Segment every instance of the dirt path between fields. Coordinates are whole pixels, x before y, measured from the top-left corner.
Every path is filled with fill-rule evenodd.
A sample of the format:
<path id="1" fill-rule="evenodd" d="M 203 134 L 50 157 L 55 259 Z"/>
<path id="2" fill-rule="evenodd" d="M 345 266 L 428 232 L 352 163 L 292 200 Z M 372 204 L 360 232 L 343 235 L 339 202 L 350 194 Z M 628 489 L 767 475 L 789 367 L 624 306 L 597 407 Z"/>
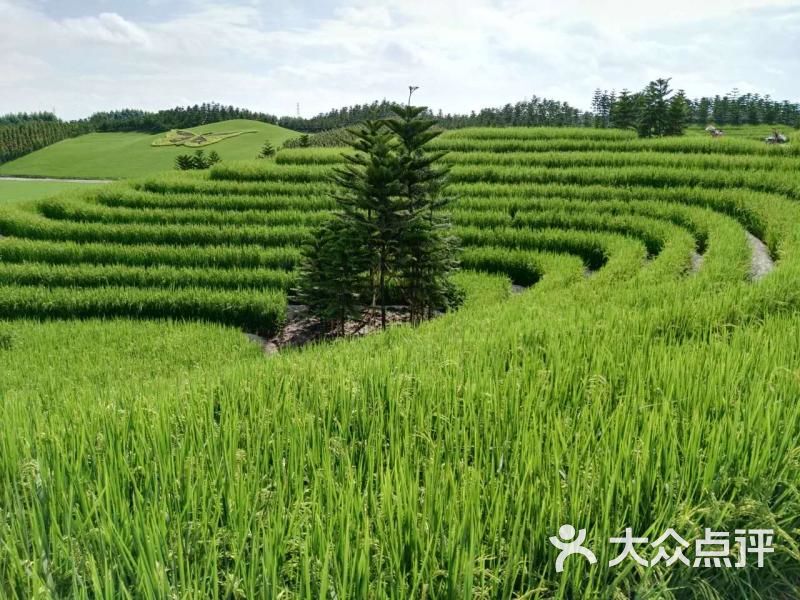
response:
<path id="1" fill-rule="evenodd" d="M 776 267 L 770 255 L 768 247 L 760 240 L 748 232 L 746 232 L 747 239 L 752 251 L 752 255 L 750 273 L 750 280 L 757 281 L 761 279 L 769 273 Z"/>
<path id="2" fill-rule="evenodd" d="M 765 243 L 749 232 L 745 232 L 746 237 L 752 253 L 749 277 L 751 281 L 757 281 L 761 279 L 769 273 L 775 268 L 775 264 Z M 690 273 L 697 273 L 702 267 L 704 260 L 704 255 L 694 252 L 691 257 L 691 264 Z"/>
<path id="3" fill-rule="evenodd" d="M 102 184 L 114 182 L 113 180 L 107 179 L 87 179 L 65 178 L 49 178 L 9 176 L 0 176 L 0 181 L 14 181 L 37 182 L 49 182 L 72 183 Z"/>
<path id="4" fill-rule="evenodd" d="M 692 253 L 691 260 L 691 264 L 690 273 L 697 273 L 701 269 L 704 262 L 704 256 L 695 251 Z"/>

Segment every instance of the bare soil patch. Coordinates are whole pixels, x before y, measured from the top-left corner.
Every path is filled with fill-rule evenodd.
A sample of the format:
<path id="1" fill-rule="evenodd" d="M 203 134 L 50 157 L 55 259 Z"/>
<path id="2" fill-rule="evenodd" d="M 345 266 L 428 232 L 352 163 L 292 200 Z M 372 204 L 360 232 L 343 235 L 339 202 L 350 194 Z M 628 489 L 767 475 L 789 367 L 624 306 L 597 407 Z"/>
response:
<path id="1" fill-rule="evenodd" d="M 758 281 L 772 271 L 775 266 L 774 262 L 771 257 L 768 247 L 760 240 L 748 232 L 746 234 L 752 251 L 752 255 L 750 273 L 751 280 Z"/>
<path id="2" fill-rule="evenodd" d="M 697 273 L 701 269 L 704 262 L 704 255 L 702 255 L 697 252 L 693 252 L 691 258 L 691 267 L 690 269 L 691 273 Z"/>
<path id="3" fill-rule="evenodd" d="M 266 354 L 274 354 L 284 349 L 301 347 L 312 343 L 335 340 L 343 337 L 335 331 L 331 331 L 318 319 L 308 316 L 306 307 L 299 305 L 290 305 L 287 316 L 287 322 L 277 334 L 271 337 L 265 337 L 251 333 L 244 334 L 251 341 L 260 345 Z M 348 321 L 345 326 L 345 338 L 360 337 L 374 332 L 381 331 L 381 320 L 380 309 L 372 308 L 364 313 L 363 320 Z M 387 326 L 411 321 L 406 307 L 394 306 L 387 308 Z"/>

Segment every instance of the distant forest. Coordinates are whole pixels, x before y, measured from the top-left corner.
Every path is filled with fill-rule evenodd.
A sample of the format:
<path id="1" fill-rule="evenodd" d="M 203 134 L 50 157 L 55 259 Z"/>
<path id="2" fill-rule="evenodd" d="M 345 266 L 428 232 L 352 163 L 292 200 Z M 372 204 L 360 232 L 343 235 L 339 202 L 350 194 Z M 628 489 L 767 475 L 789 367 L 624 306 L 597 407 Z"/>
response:
<path id="1" fill-rule="evenodd" d="M 763 96 L 757 93 L 741 93 L 736 89 L 723 96 L 703 97 L 690 100 L 682 89 L 675 94 L 685 100 L 688 123 L 701 126 L 712 124 L 718 126 L 755 125 L 766 124 L 800 128 L 800 104 L 787 101 L 776 101 L 768 95 Z M 619 92 L 596 89 L 592 101 L 592 125 L 596 127 L 627 127 L 628 123 L 624 116 L 626 105 L 635 104 L 644 92 L 634 93 L 628 90 Z"/>
<path id="2" fill-rule="evenodd" d="M 0 163 L 4 163 L 67 138 L 78 136 L 91 131 L 90 127 L 84 122 L 62 122 L 49 113 L 40 113 L 36 115 L 9 115 L 0 117 Z"/>
<path id="3" fill-rule="evenodd" d="M 173 129 L 188 128 L 230 119 L 250 119 L 273 124 L 304 133 L 314 133 L 350 126 L 371 118 L 383 118 L 389 114 L 391 102 L 385 100 L 330 110 L 309 118 L 273 115 L 215 103 L 207 103 L 152 112 L 135 109 L 127 109 L 96 113 L 85 119 L 67 122 L 48 112 L 0 115 L 0 164 L 64 139 L 92 132 L 134 132 L 157 133 Z M 486 108 L 466 114 L 433 113 L 442 128 L 451 129 L 475 126 L 537 126 L 632 127 L 631 115 L 645 92 L 605 91 L 597 89 L 593 95 L 591 111 L 583 111 L 564 102 L 533 96 L 528 100 L 493 108 Z M 710 123 L 719 126 L 753 124 L 764 124 L 800 127 L 800 104 L 774 100 L 770 96 L 751 93 L 741 94 L 736 89 L 725 95 L 689 99 L 681 90 L 677 94 L 684 99 L 686 124 L 705 126 Z"/>

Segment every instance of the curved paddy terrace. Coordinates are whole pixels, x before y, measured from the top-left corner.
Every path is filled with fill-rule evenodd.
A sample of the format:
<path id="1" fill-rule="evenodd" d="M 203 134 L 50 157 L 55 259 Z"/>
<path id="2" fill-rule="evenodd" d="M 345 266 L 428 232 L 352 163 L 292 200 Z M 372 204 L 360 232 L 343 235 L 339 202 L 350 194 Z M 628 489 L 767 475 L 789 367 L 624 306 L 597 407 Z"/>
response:
<path id="1" fill-rule="evenodd" d="M 255 350 L 207 367 L 180 385 L 44 392 L 6 397 L 0 436 L 0 588 L 8 597 L 25 597 L 42 586 L 57 596 L 159 597 L 412 598 L 790 598 L 800 593 L 800 489 L 800 156 L 794 147 L 768 147 L 754 140 L 693 138 L 643 141 L 616 130 L 466 129 L 441 136 L 432 145 L 449 152 L 453 223 L 462 243 L 464 307 L 415 328 L 400 325 L 380 334 L 262 356 Z M 221 345 L 220 326 L 269 336 L 283 324 L 301 246 L 333 204 L 327 177 L 341 149 L 283 149 L 274 162 L 224 163 L 206 173 L 164 175 L 0 209 L 0 317 L 8 322 L 87 320 L 97 330 L 109 319 L 145 321 L 148 328 L 173 327 L 176 321 L 211 323 Z M 691 540 L 705 531 L 767 528 L 775 530 L 775 550 L 760 568 L 606 567 L 616 548 L 603 543 L 628 528 L 654 539 L 671 526 Z M 600 564 L 574 562 L 557 574 L 549 538 L 565 522 L 587 529 Z M 186 343 L 204 344 L 202 327 Z M 512 295 L 512 283 L 528 289 Z"/>

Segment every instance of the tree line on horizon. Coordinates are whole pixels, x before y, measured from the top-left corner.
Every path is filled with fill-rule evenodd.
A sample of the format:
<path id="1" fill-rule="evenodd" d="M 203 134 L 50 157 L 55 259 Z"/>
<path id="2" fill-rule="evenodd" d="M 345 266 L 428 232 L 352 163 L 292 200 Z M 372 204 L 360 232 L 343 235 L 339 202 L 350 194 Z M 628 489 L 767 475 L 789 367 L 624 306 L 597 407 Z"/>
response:
<path id="1" fill-rule="evenodd" d="M 727 94 L 690 99 L 682 90 L 659 99 L 659 83 L 670 79 L 658 79 L 639 92 L 595 90 L 590 111 L 583 111 L 565 102 L 534 96 L 522 101 L 463 114 L 427 112 L 427 116 L 436 119 L 439 127 L 449 129 L 477 126 L 496 127 L 539 126 L 608 127 L 636 129 L 643 136 L 679 134 L 688 124 L 704 126 L 712 123 L 717 126 L 766 124 L 800 127 L 800 103 L 773 100 L 769 95 L 742 93 L 735 89 Z M 174 129 L 183 129 L 231 119 L 248 119 L 272 124 L 308 134 L 348 127 L 370 120 L 390 117 L 395 103 L 383 100 L 337 108 L 308 118 L 287 116 L 283 117 L 217 103 L 206 103 L 151 112 L 137 109 L 96 112 L 86 119 L 63 121 L 51 112 L 17 113 L 0 116 L 0 164 L 9 161 L 62 140 L 92 132 L 132 132 L 157 133 Z M 652 115 L 643 120 L 644 113 Z"/>
<path id="2" fill-rule="evenodd" d="M 51 113 L 35 113 L 31 115 L 7 115 L 0 118 L 0 164 L 10 161 L 65 139 L 91 132 L 90 128 L 83 122 L 66 122 L 55 119 Z M 40 119 L 36 116 L 44 114 L 45 118 Z"/>
<path id="3" fill-rule="evenodd" d="M 718 126 L 757 125 L 779 125 L 800 128 L 800 103 L 794 103 L 787 100 L 777 101 L 768 94 L 764 95 L 757 93 L 742 93 L 736 88 L 726 94 L 689 99 L 683 90 L 678 90 L 672 98 L 683 105 L 686 123 L 703 127 L 710 124 Z M 621 92 L 597 89 L 594 93 L 591 108 L 593 127 L 627 128 L 636 126 L 630 122 L 630 114 L 647 98 L 648 87 L 638 93 L 624 88 Z M 669 79 L 661 79 L 656 81 L 669 81 Z"/>

